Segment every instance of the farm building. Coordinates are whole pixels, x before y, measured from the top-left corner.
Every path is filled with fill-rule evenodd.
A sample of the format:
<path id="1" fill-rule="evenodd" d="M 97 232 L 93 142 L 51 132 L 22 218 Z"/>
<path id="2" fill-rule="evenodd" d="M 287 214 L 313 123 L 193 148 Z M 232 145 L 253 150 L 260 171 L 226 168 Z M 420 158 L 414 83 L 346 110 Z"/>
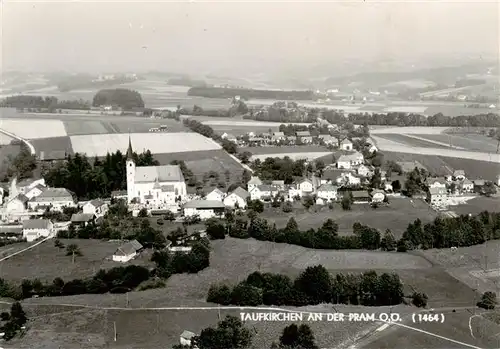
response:
<path id="1" fill-rule="evenodd" d="M 25 191 L 25 196 L 29 198 L 27 199 L 32 199 L 35 197 L 37 197 L 43 193 L 46 189 L 46 187 L 45 186 L 41 184 L 37 184 L 37 185 L 26 190 Z"/>
<path id="2" fill-rule="evenodd" d="M 285 185 L 285 181 L 283 180 L 273 180 L 272 182 L 271 180 L 271 185 L 275 186 L 276 187 L 280 190 L 285 190 L 286 186 Z"/>
<path id="3" fill-rule="evenodd" d="M 111 198 L 116 199 L 127 199 L 127 191 L 125 190 L 122 190 L 118 191 L 112 191 L 111 194 Z"/>
<path id="4" fill-rule="evenodd" d="M 466 176 L 465 175 L 465 171 L 463 170 L 455 170 L 453 173 L 453 178 L 456 180 L 460 181 L 465 180 Z"/>
<path id="5" fill-rule="evenodd" d="M 184 217 L 192 217 L 199 216 L 199 218 L 203 220 L 215 217 L 221 217 L 224 215 L 225 207 L 223 203 L 219 201 L 203 200 L 194 200 L 187 202 L 184 206 Z"/>
<path id="6" fill-rule="evenodd" d="M 48 237 L 53 234 L 53 224 L 50 220 L 42 219 L 30 219 L 22 221 L 23 231 L 23 236 L 29 243 L 41 237 Z"/>
<path id="7" fill-rule="evenodd" d="M 191 346 L 192 342 L 192 340 L 196 335 L 196 334 L 190 331 L 184 330 L 180 336 L 180 345 L 185 346 Z"/>
<path id="8" fill-rule="evenodd" d="M 370 193 L 372 202 L 380 203 L 384 201 L 385 197 L 385 193 L 381 190 L 375 189 Z"/>
<path id="9" fill-rule="evenodd" d="M 460 184 L 460 189 L 464 192 L 472 193 L 474 190 L 474 183 L 468 179 L 464 179 Z"/>
<path id="10" fill-rule="evenodd" d="M 18 194 L 17 196 L 7 201 L 5 206 L 7 214 L 12 214 L 21 213 L 25 212 L 27 203 L 30 200 L 23 194 Z"/>
<path id="11" fill-rule="evenodd" d="M 216 188 L 215 189 L 210 192 L 210 193 L 206 195 L 205 199 L 207 200 L 216 201 L 223 201 L 224 197 L 225 197 L 225 193 L 220 190 L 221 189 Z"/>
<path id="12" fill-rule="evenodd" d="M 61 211 L 65 207 L 76 207 L 75 201 L 71 193 L 67 189 L 63 188 L 46 188 L 39 196 L 35 197 L 28 201 L 28 207 L 33 210 L 40 208 L 50 207 L 53 211 Z"/>
<path id="13" fill-rule="evenodd" d="M 247 205 L 247 200 L 250 195 L 246 190 L 240 187 L 238 187 L 227 196 L 224 200 L 224 205 L 233 208 L 237 207 L 243 209 L 245 209 Z"/>
<path id="14" fill-rule="evenodd" d="M 362 190 L 363 191 L 354 191 L 352 192 L 353 200 L 354 203 L 366 203 L 370 202 L 371 198 L 370 194 L 366 191 Z"/>
<path id="15" fill-rule="evenodd" d="M 0 236 L 3 238 L 7 237 L 7 238 L 11 237 L 15 237 L 16 238 L 22 236 L 23 232 L 23 228 L 22 224 L 9 224 L 7 225 L 0 225 Z"/>
<path id="16" fill-rule="evenodd" d="M 81 225 L 85 226 L 89 223 L 94 221 L 95 219 L 95 215 L 90 213 L 76 213 L 71 216 L 71 223 L 77 225 Z"/>
<path id="17" fill-rule="evenodd" d="M 269 200 L 276 195 L 279 191 L 280 190 L 276 187 L 268 184 L 264 184 L 253 187 L 249 192 L 251 200 Z"/>
<path id="18" fill-rule="evenodd" d="M 364 165 L 360 165 L 357 169 L 357 174 L 364 177 L 368 177 L 372 172 L 372 170 L 366 166 Z"/>
<path id="19" fill-rule="evenodd" d="M 101 200 L 92 200 L 83 205 L 83 213 L 86 214 L 91 214 L 98 218 L 103 216 L 107 213 L 108 209 L 108 204 Z"/>
<path id="20" fill-rule="evenodd" d="M 430 204 L 436 206 L 440 206 L 447 205 L 448 203 L 448 197 L 446 189 L 444 189 L 440 187 L 432 187 L 434 188 L 429 188 L 429 190 L 427 198 Z"/>
<path id="21" fill-rule="evenodd" d="M 430 188 L 439 188 L 446 189 L 446 187 L 447 183 L 445 179 L 436 177 L 429 177 L 428 179 L 427 177 L 425 184 Z"/>
<path id="22" fill-rule="evenodd" d="M 326 145 L 329 145 L 338 146 L 338 139 L 330 135 L 320 135 L 319 134 L 318 139 Z"/>
<path id="23" fill-rule="evenodd" d="M 340 149 L 344 150 L 345 151 L 352 151 L 353 149 L 353 143 L 351 141 L 346 138 L 340 144 Z"/>
<path id="24" fill-rule="evenodd" d="M 38 179 L 32 178 L 27 178 L 29 179 L 24 179 L 19 182 L 17 182 L 17 178 L 13 180 L 13 183 L 16 183 L 15 185 L 17 189 L 20 193 L 25 194 L 30 189 L 40 184 L 41 185 L 45 187 L 46 185 L 45 180 L 42 178 Z"/>
<path id="25" fill-rule="evenodd" d="M 138 253 L 143 247 L 137 240 L 132 240 L 119 247 L 113 255 L 112 260 L 116 262 L 120 262 L 124 263 L 129 261 L 137 255 Z"/>
<path id="26" fill-rule="evenodd" d="M 255 176 L 251 176 L 250 180 L 247 183 L 247 187 L 249 192 L 250 191 L 255 187 L 263 184 L 259 177 Z"/>
<path id="27" fill-rule="evenodd" d="M 336 186 L 329 184 L 322 184 L 317 190 L 317 204 L 324 204 L 329 201 L 332 201 L 337 200 L 338 189 Z"/>
<path id="28" fill-rule="evenodd" d="M 363 164 L 364 160 L 364 158 L 362 154 L 358 152 L 353 152 L 355 153 L 340 156 L 337 161 L 337 168 L 342 169 L 350 169 L 355 166 L 357 166 Z"/>

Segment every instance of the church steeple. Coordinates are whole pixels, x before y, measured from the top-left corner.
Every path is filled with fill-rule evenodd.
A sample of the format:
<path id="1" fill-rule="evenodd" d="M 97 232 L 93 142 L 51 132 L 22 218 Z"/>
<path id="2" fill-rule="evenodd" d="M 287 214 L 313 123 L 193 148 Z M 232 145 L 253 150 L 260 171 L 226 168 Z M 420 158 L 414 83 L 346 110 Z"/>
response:
<path id="1" fill-rule="evenodd" d="M 133 151 L 132 149 L 131 138 L 129 134 L 129 142 L 127 152 L 127 159 L 133 160 Z"/>

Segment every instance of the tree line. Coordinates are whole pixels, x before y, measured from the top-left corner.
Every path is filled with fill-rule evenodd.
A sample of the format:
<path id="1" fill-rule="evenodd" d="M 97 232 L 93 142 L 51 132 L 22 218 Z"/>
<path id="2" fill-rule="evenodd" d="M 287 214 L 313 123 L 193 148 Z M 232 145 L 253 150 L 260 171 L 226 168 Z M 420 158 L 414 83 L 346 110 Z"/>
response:
<path id="1" fill-rule="evenodd" d="M 303 306 L 324 303 L 361 305 L 366 306 L 381 306 L 396 305 L 403 302 L 403 286 L 398 275 L 385 273 L 379 276 L 375 271 L 368 271 L 361 274 L 349 274 L 345 275 L 341 273 L 332 276 L 323 265 L 318 265 L 307 268 L 294 280 L 283 274 L 253 272 L 243 281 L 233 287 L 223 284 L 215 284 L 210 287 L 207 297 L 207 302 L 225 305 L 254 306 L 265 305 L 288 306 Z"/>
<path id="2" fill-rule="evenodd" d="M 234 88 L 212 87 L 206 86 L 208 87 L 193 87 L 188 90 L 188 96 L 194 96 L 210 98 L 234 98 L 236 95 L 243 99 L 266 99 L 289 100 L 314 100 L 314 91 L 303 91 L 298 90 L 294 91 L 266 90 L 261 90 L 242 88 Z"/>
<path id="3" fill-rule="evenodd" d="M 185 118 L 183 121 L 184 125 L 193 131 L 211 139 L 221 144 L 222 148 L 230 154 L 235 154 L 239 151 L 237 145 L 233 142 L 226 139 L 222 139 L 220 135 L 214 131 L 211 127 L 191 118 Z"/>
<path id="4" fill-rule="evenodd" d="M 33 175 L 33 173 L 37 166 L 36 160 L 36 156 L 32 155 L 30 150 L 24 142 L 20 142 L 20 149 L 19 153 L 15 156 L 10 156 L 2 161 L 1 165 L 0 174 L 0 182 L 4 181 L 6 182 L 15 176 L 19 180 L 26 178 L 31 178 Z"/>
<path id="5" fill-rule="evenodd" d="M 25 324 L 27 323 L 28 319 L 20 303 L 18 302 L 14 302 L 11 307 L 10 313 L 8 312 L 2 312 L 0 315 L 0 330 L 3 334 L 2 339 L 6 341 L 9 341 L 15 337 L 18 333 L 22 331 Z"/>
<path id="6" fill-rule="evenodd" d="M 74 279 L 66 282 L 59 277 L 54 279 L 52 283 L 42 283 L 39 279 L 30 280 L 26 279 L 22 281 L 20 285 L 11 283 L 4 279 L 0 278 L 0 297 L 12 298 L 18 300 L 29 298 L 35 296 L 52 297 L 85 294 L 126 293 L 138 288 L 142 284 L 151 279 L 155 278 L 168 279 L 172 274 L 187 273 L 195 273 L 209 266 L 209 257 L 210 253 L 208 241 L 194 244 L 192 250 L 188 253 L 172 253 L 162 250 L 154 252 L 151 261 L 157 265 L 151 270 L 142 266 L 134 265 L 114 267 L 108 270 L 99 270 L 94 276 L 84 279 Z"/>
<path id="7" fill-rule="evenodd" d="M 251 347 L 253 338 L 255 333 L 244 326 L 243 322 L 239 318 L 228 315 L 225 318 L 218 322 L 215 328 L 211 327 L 206 328 L 201 331 L 200 335 L 194 337 L 191 341 L 191 345 L 183 345 L 179 344 L 174 346 L 173 349 L 243 349 Z M 297 325 L 292 324 L 284 328 L 278 342 L 272 342 L 270 349 L 319 349 L 315 339 L 314 334 L 310 327 L 306 324 Z"/>
<path id="8" fill-rule="evenodd" d="M 45 97 L 28 95 L 18 95 L 4 98 L 0 103 L 0 107 L 7 107 L 20 109 L 24 109 L 36 111 L 42 111 L 54 112 L 60 109 L 90 110 L 91 106 L 89 102 L 82 99 L 74 100 L 60 100 L 56 97 L 50 96 Z"/>
<path id="9" fill-rule="evenodd" d="M 109 153 L 102 159 L 95 157 L 92 162 L 85 154 L 76 153 L 75 155 L 69 155 L 65 161 L 58 162 L 45 168 L 42 175 L 48 186 L 55 187 L 63 187 L 73 192 L 80 199 L 91 199 L 110 196 L 112 191 L 126 189 L 126 156 L 119 150 L 114 153 Z M 147 150 L 141 154 L 134 153 L 133 156 L 137 166 L 153 166 L 160 165 L 158 161 L 154 159 L 150 151 Z"/>

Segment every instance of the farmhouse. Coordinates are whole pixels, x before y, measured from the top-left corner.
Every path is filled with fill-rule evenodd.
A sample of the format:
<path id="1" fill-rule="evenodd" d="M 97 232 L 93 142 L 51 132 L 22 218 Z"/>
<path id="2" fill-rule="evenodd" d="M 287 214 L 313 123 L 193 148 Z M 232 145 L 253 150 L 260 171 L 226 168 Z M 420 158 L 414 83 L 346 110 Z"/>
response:
<path id="1" fill-rule="evenodd" d="M 131 141 L 129 138 L 129 144 L 127 154 L 126 166 L 127 170 L 126 176 L 127 180 L 127 199 L 129 204 L 133 202 L 157 205 L 165 204 L 170 205 L 174 205 L 177 198 L 181 197 L 181 201 L 186 196 L 187 192 L 185 181 L 181 170 L 178 165 L 151 166 L 136 166 L 133 156 Z"/>
<path id="2" fill-rule="evenodd" d="M 355 176 L 351 173 L 349 172 L 344 172 L 346 173 L 342 173 L 336 180 L 336 183 L 340 185 L 353 186 L 357 186 L 361 184 L 361 180 L 360 178 Z"/>
<path id="3" fill-rule="evenodd" d="M 444 189 L 440 187 L 432 187 L 434 188 L 429 188 L 429 190 L 427 198 L 430 204 L 434 206 L 440 206 L 447 205 L 448 203 L 448 197 L 446 189 Z"/>
<path id="4" fill-rule="evenodd" d="M 184 330 L 180 336 L 180 345 L 182 346 L 186 346 L 190 347 L 192 343 L 192 339 L 196 336 L 196 334 L 190 331 Z"/>
<path id="5" fill-rule="evenodd" d="M 337 168 L 342 169 L 350 169 L 353 167 L 363 164 L 364 160 L 364 158 L 362 154 L 358 152 L 353 152 L 355 153 L 345 155 L 341 155 L 337 161 Z"/>
<path id="6" fill-rule="evenodd" d="M 250 194 L 244 189 L 240 187 L 238 187 L 232 192 L 224 199 L 224 205 L 233 208 L 237 208 L 246 209 L 247 205 L 247 199 L 249 198 Z"/>
<path id="7" fill-rule="evenodd" d="M 20 193 L 25 194 L 32 188 L 38 185 L 44 186 L 45 188 L 46 184 L 44 178 L 37 179 L 31 178 L 27 178 L 29 179 L 24 179 L 17 183 L 16 186 L 17 189 Z M 13 182 L 16 183 L 18 179 L 14 178 Z"/>
<path id="8" fill-rule="evenodd" d="M 250 190 L 249 192 L 251 200 L 269 200 L 275 195 L 279 192 L 278 188 L 271 185 L 266 184 L 262 184 L 262 185 L 257 186 Z"/>
<path id="9" fill-rule="evenodd" d="M 29 243 L 41 237 L 48 237 L 52 235 L 53 231 L 53 224 L 50 220 L 42 219 L 30 219 L 22 221 L 23 231 L 23 236 Z"/>
<path id="10" fill-rule="evenodd" d="M 472 193 L 474 190 L 474 183 L 468 179 L 464 179 L 460 184 L 460 187 L 461 191 L 468 193 Z"/>
<path id="11" fill-rule="evenodd" d="M 27 203 L 29 199 L 23 194 L 18 194 L 17 196 L 7 201 L 6 205 L 6 212 L 9 214 L 16 214 L 25 212 Z"/>
<path id="12" fill-rule="evenodd" d="M 373 202 L 380 203 L 384 201 L 385 197 L 384 191 L 376 189 L 370 193 L 371 195 L 371 201 Z"/>
<path id="13" fill-rule="evenodd" d="M 83 213 L 86 214 L 91 214 L 95 216 L 97 218 L 104 216 L 107 212 L 108 210 L 108 206 L 104 201 L 100 200 L 92 200 L 88 202 L 83 206 Z"/>
<path id="14" fill-rule="evenodd" d="M 37 197 L 43 193 L 44 190 L 45 192 L 46 187 L 40 184 L 38 184 L 35 186 L 25 190 L 25 196 L 29 198 L 27 199 L 33 199 L 31 198 Z"/>
<path id="15" fill-rule="evenodd" d="M 353 143 L 349 140 L 346 137 L 340 144 L 340 149 L 347 151 L 352 151 L 353 149 Z"/>
<path id="16" fill-rule="evenodd" d="M 65 207 L 76 207 L 75 201 L 71 193 L 67 189 L 63 188 L 48 188 L 39 195 L 40 196 L 35 197 L 28 201 L 28 207 L 33 210 L 49 207 L 55 211 L 61 211 Z"/>
<path id="17" fill-rule="evenodd" d="M 286 139 L 286 135 L 285 137 L 284 132 L 274 132 L 272 137 L 272 141 L 275 142 L 277 142 L 282 141 Z"/>
<path id="18" fill-rule="evenodd" d="M 219 201 L 201 200 L 194 200 L 187 202 L 184 206 L 184 217 L 193 217 L 197 216 L 202 220 L 211 218 L 216 217 L 223 217 L 225 209 L 225 207 L 223 203 Z"/>
<path id="19" fill-rule="evenodd" d="M 453 174 L 453 178 L 458 181 L 466 180 L 465 179 L 465 171 L 463 170 L 455 170 Z"/>
<path id="20" fill-rule="evenodd" d="M 364 191 L 354 191 L 352 192 L 353 200 L 354 203 L 366 203 L 370 202 L 371 198 L 370 194 L 366 191 L 362 190 Z"/>
<path id="21" fill-rule="evenodd" d="M 207 200 L 218 201 L 223 201 L 224 197 L 225 197 L 225 193 L 220 190 L 221 189 L 216 188 L 215 189 L 210 192 L 210 193 L 206 195 L 205 199 Z"/>
<path id="22" fill-rule="evenodd" d="M 85 226 L 89 223 L 95 220 L 95 215 L 90 213 L 76 213 L 72 215 L 70 220 L 72 224 L 81 226 Z"/>
<path id="23" fill-rule="evenodd" d="M 430 188 L 439 188 L 446 189 L 447 182 L 444 179 L 435 177 L 433 178 L 430 177 L 426 179 L 426 185 Z"/>
<path id="24" fill-rule="evenodd" d="M 338 189 L 336 186 L 329 184 L 322 184 L 317 190 L 317 203 L 320 204 L 330 201 L 334 201 L 337 200 Z"/>
<path id="25" fill-rule="evenodd" d="M 247 183 L 247 187 L 249 192 L 250 191 L 255 187 L 263 184 L 259 177 L 255 176 L 251 176 L 250 180 Z"/>
<path id="26" fill-rule="evenodd" d="M 129 261 L 136 256 L 137 256 L 138 252 L 144 247 L 136 240 L 133 240 L 126 243 L 120 247 L 116 250 L 112 257 L 112 260 L 116 262 L 120 262 L 124 263 Z"/>

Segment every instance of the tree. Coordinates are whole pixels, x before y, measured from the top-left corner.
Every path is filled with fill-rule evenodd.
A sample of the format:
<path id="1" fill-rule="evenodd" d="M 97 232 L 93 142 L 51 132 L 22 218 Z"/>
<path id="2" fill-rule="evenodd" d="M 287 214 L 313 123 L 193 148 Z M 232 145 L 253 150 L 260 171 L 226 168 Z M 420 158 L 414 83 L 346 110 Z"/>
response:
<path id="1" fill-rule="evenodd" d="M 5 160 L 3 165 L 0 161 L 1 168 L 7 170 L 4 172 L 0 171 L 0 180 L 5 180 L 6 181 L 11 178 L 16 177 L 20 179 L 28 178 L 33 176 L 33 171 L 37 168 L 36 157 L 32 155 L 30 150 L 25 143 L 21 142 L 20 145 L 20 152 L 14 157 L 10 156 Z"/>
<path id="2" fill-rule="evenodd" d="M 246 187 L 248 181 L 250 181 L 251 177 L 251 175 L 249 171 L 245 169 L 244 171 L 243 169 L 241 180 L 242 185 Z"/>
<path id="3" fill-rule="evenodd" d="M 488 197 L 492 196 L 492 195 L 496 194 L 497 191 L 495 186 L 491 181 L 487 181 L 483 187 L 482 186 L 481 193 L 484 195 Z"/>
<path id="4" fill-rule="evenodd" d="M 15 322 L 19 327 L 25 326 L 23 325 L 27 322 L 27 318 L 25 313 L 20 303 L 18 302 L 14 302 L 11 307 L 10 317 L 10 321 L 11 321 Z"/>
<path id="5" fill-rule="evenodd" d="M 106 106 L 114 106 L 119 107 L 125 110 L 132 110 L 138 108 L 144 108 L 145 104 L 139 92 L 127 89 L 119 88 L 115 89 L 104 89 L 97 92 L 93 99 L 92 105 L 95 107 Z"/>
<path id="6" fill-rule="evenodd" d="M 83 255 L 80 249 L 77 244 L 69 244 L 66 249 L 66 256 L 72 256 L 72 263 L 76 262 L 75 261 L 75 256 L 81 256 Z"/>
<path id="7" fill-rule="evenodd" d="M 257 199 L 255 200 L 250 200 L 247 205 L 248 209 L 249 209 L 257 213 L 262 213 L 264 210 L 264 206 L 263 202 Z"/>
<path id="8" fill-rule="evenodd" d="M 482 294 L 481 300 L 477 303 L 477 306 L 486 309 L 491 310 L 495 308 L 497 304 L 497 297 L 495 292 L 488 291 Z"/>
<path id="9" fill-rule="evenodd" d="M 396 248 L 396 240 L 390 229 L 387 229 L 385 232 L 383 237 L 381 241 L 381 249 L 385 251 L 394 251 Z"/>
<path id="10" fill-rule="evenodd" d="M 305 196 L 303 200 L 303 206 L 307 209 L 308 209 L 314 205 L 314 198 L 312 196 L 308 195 L 309 196 Z"/>
<path id="11" fill-rule="evenodd" d="M 148 217 L 149 213 L 148 215 L 148 210 L 145 208 L 141 208 L 139 212 L 138 213 L 138 217 L 143 218 L 144 218 Z"/>
<path id="12" fill-rule="evenodd" d="M 242 349 L 250 347 L 252 339 L 252 334 L 248 329 L 244 327 L 242 321 L 236 317 L 227 315 L 225 319 L 219 322 L 216 328 L 206 328 L 201 331 L 200 335 L 193 339 L 193 344 L 197 346 L 200 349 Z"/>
<path id="13" fill-rule="evenodd" d="M 370 180 L 370 187 L 374 189 L 379 189 L 382 183 L 380 168 L 376 168 L 375 171 Z"/>
<path id="14" fill-rule="evenodd" d="M 310 304 L 328 303 L 331 297 L 330 291 L 332 287 L 332 280 L 328 271 L 321 265 L 316 265 L 318 266 L 307 267 L 295 281 L 295 288 L 306 296 Z"/>
<path id="15" fill-rule="evenodd" d="M 283 207 L 282 208 L 283 212 L 288 213 L 293 211 L 293 206 L 291 202 L 287 200 L 283 203 Z"/>
<path id="16" fill-rule="evenodd" d="M 353 202 L 352 193 L 350 192 L 346 192 L 343 197 L 341 203 L 342 209 L 348 211 L 346 210 L 351 210 L 351 207 Z"/>
<path id="17" fill-rule="evenodd" d="M 425 308 L 427 306 L 427 302 L 428 298 L 426 294 L 425 293 L 421 293 L 415 292 L 412 295 L 412 303 L 417 307 Z"/>
<path id="18" fill-rule="evenodd" d="M 280 344 L 286 348 L 295 349 L 318 349 L 318 347 L 315 343 L 315 341 L 313 333 L 309 326 L 305 324 L 300 325 L 299 328 L 296 324 L 292 324 L 284 328 L 284 329 L 280 338 Z"/>
<path id="19" fill-rule="evenodd" d="M 167 211 L 164 216 L 163 219 L 171 222 L 175 220 L 175 214 L 171 211 Z"/>
<path id="20" fill-rule="evenodd" d="M 206 232 L 209 237 L 213 240 L 220 239 L 224 239 L 225 237 L 226 229 L 224 225 L 218 220 L 214 218 L 210 219 L 205 222 Z"/>
<path id="21" fill-rule="evenodd" d="M 58 248 L 64 248 L 65 245 L 58 239 L 55 239 L 54 242 L 54 246 Z"/>
<path id="22" fill-rule="evenodd" d="M 399 180 L 396 180 L 391 183 L 394 193 L 395 192 L 399 192 L 401 189 L 401 184 Z"/>

